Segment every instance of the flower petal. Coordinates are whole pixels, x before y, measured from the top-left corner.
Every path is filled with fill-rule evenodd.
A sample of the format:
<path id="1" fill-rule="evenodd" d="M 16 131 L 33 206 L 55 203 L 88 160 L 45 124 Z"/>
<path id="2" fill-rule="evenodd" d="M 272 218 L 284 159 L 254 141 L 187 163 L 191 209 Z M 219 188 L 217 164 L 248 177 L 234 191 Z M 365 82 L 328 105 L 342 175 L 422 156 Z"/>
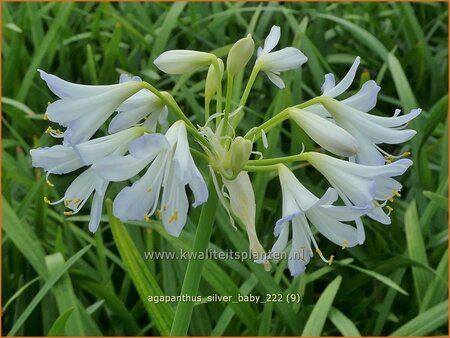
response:
<path id="1" fill-rule="evenodd" d="M 257 63 L 260 67 L 260 71 L 264 71 L 279 72 L 298 68 L 305 63 L 308 59 L 301 51 L 296 48 L 292 47 L 287 47 L 278 51 L 272 52 L 268 54 L 264 54 L 257 59 Z"/>
<path id="2" fill-rule="evenodd" d="M 170 145 L 167 139 L 164 135 L 160 134 L 144 134 L 144 135 L 129 143 L 129 151 L 131 156 L 137 159 L 153 158 L 159 153 L 164 150 L 170 150 Z"/>
<path id="3" fill-rule="evenodd" d="M 323 93 L 324 96 L 334 97 L 338 96 L 347 90 L 351 85 L 355 77 L 357 69 L 360 63 L 360 57 L 356 57 L 349 71 L 348 72 L 340 82 L 332 88 L 330 88 Z"/>
<path id="4" fill-rule="evenodd" d="M 263 53 L 269 53 L 278 43 L 280 39 L 281 31 L 280 27 L 275 25 L 273 27 L 272 25 L 270 32 L 266 38 L 264 44 Z"/>
<path id="5" fill-rule="evenodd" d="M 53 174 L 64 174 L 78 169 L 84 166 L 83 161 L 79 157 L 73 148 L 62 145 L 56 145 L 51 147 L 39 148 L 30 150 L 30 154 L 32 159 L 32 164 L 34 167 L 38 167 L 42 168 L 46 171 Z"/>

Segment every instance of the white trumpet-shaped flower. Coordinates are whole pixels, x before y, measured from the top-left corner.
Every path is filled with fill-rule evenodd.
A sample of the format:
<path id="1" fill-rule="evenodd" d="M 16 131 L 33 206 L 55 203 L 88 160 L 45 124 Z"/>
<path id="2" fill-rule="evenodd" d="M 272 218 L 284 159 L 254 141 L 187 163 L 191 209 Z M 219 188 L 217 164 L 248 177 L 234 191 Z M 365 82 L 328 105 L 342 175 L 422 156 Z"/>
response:
<path id="1" fill-rule="evenodd" d="M 358 142 L 360 146 L 360 150 L 356 155 L 355 162 L 368 165 L 381 165 L 385 163 L 383 152 L 377 145 L 382 143 L 393 144 L 398 144 L 410 140 L 417 132 L 411 129 L 403 129 L 409 121 L 418 116 L 422 110 L 414 108 L 409 114 L 398 116 L 401 110 L 397 110 L 393 117 L 381 117 L 362 112 L 334 99 L 330 98 L 324 97 L 322 102 L 325 108 L 330 112 L 337 124 L 352 134 Z"/>
<path id="2" fill-rule="evenodd" d="M 64 202 L 65 207 L 71 209 L 71 211 L 65 212 L 65 215 L 72 215 L 78 213 L 90 197 L 93 192 L 94 194 L 90 215 L 89 230 L 94 233 L 98 228 L 102 212 L 103 201 L 108 184 L 108 181 L 101 178 L 90 168 L 89 168 L 81 174 L 70 184 L 65 193 L 63 198 L 55 202 L 51 202 L 46 198 L 44 199 L 47 203 L 52 205 Z"/>
<path id="3" fill-rule="evenodd" d="M 47 175 L 54 174 L 63 174 L 71 172 L 84 166 L 85 164 L 72 147 L 64 145 L 54 145 L 56 146 L 39 148 L 30 150 L 30 154 L 32 159 L 32 166 L 42 168 L 47 172 Z"/>
<path id="4" fill-rule="evenodd" d="M 115 133 L 138 124 L 141 120 L 145 119 L 143 126 L 153 132 L 156 130 L 157 124 L 161 125 L 167 123 L 167 119 L 168 111 L 167 107 L 161 99 L 147 89 L 143 89 L 138 92 L 123 102 L 117 109 L 118 113 L 111 121 L 108 127 L 108 133 Z M 131 77 L 122 73 L 120 79 L 120 83 L 123 83 L 133 81 L 142 81 L 138 76 Z"/>
<path id="5" fill-rule="evenodd" d="M 360 111 L 366 113 L 373 109 L 376 105 L 377 101 L 377 96 L 381 88 L 372 79 L 363 84 L 360 90 L 355 94 L 341 101 L 344 104 Z M 348 72 L 340 82 L 336 84 L 334 75 L 331 73 L 325 75 L 325 80 L 322 86 L 322 96 L 334 98 L 342 94 L 352 85 L 360 62 L 360 58 L 356 57 Z M 319 104 L 315 104 L 306 108 L 308 111 L 313 112 L 323 117 L 333 118 L 323 105 Z"/>
<path id="6" fill-rule="evenodd" d="M 324 118 L 306 110 L 303 110 L 295 108 L 289 108 L 289 116 L 318 144 L 325 149 L 339 156 L 350 157 L 358 153 L 359 149 L 358 143 L 352 135 L 342 128 Z"/>
<path id="7" fill-rule="evenodd" d="M 67 128 L 63 134 L 64 142 L 70 144 L 77 144 L 90 139 L 99 128 L 112 114 L 122 102 L 142 89 L 142 82 L 138 81 L 130 81 L 114 85 L 96 86 L 79 85 L 65 81 L 55 76 L 39 70 L 41 78 L 45 81 L 52 92 L 57 95 L 60 99 L 54 102 L 47 107 L 46 115 L 49 120 L 57 123 Z"/>
<path id="8" fill-rule="evenodd" d="M 167 231 L 174 236 L 179 236 L 187 220 L 188 202 L 185 188 L 188 184 L 194 195 L 193 208 L 205 202 L 208 197 L 208 191 L 205 183 L 190 154 L 185 125 L 182 121 L 178 121 L 169 128 L 165 135 L 157 134 L 145 134 L 129 144 L 129 155 L 123 156 L 111 156 L 97 162 L 92 166 L 98 175 L 109 181 L 122 181 L 132 178 L 150 164 L 145 174 L 132 185 L 123 189 L 115 198 L 113 206 L 114 214 L 123 221 L 148 219 L 155 211 L 161 219 Z M 162 191 L 160 209 L 156 209 Z"/>
<path id="9" fill-rule="evenodd" d="M 223 179 L 224 186 L 228 189 L 231 210 L 236 217 L 239 218 L 244 225 L 246 229 L 249 241 L 250 248 L 252 255 L 256 258 L 255 262 L 264 264 L 266 270 L 270 270 L 270 265 L 266 257 L 266 253 L 259 241 L 255 228 L 256 206 L 254 192 L 248 173 L 242 170 L 236 178 L 237 179 L 231 180 Z"/>
<path id="10" fill-rule="evenodd" d="M 283 165 L 279 165 L 278 170 L 282 193 L 283 204 L 282 209 L 282 218 L 277 221 L 274 233 L 278 238 L 271 250 L 271 255 L 278 255 L 286 248 L 290 231 L 289 222 L 292 227 L 292 242 L 288 265 L 292 275 L 295 276 L 303 272 L 313 254 L 311 247 L 312 242 L 316 252 L 325 262 L 331 263 L 333 257 L 328 260 L 324 258 L 310 228 L 309 223 L 313 224 L 321 234 L 334 243 L 343 247 L 352 247 L 364 241 L 364 231 L 342 222 L 355 220 L 367 212 L 367 208 L 363 208 L 331 205 L 337 200 L 337 192 L 331 188 L 319 199 L 301 184 L 290 170 Z"/>
<path id="11" fill-rule="evenodd" d="M 263 48 L 259 47 L 257 53 L 258 58 L 257 58 L 255 66 L 261 71 L 265 72 L 268 77 L 277 87 L 282 88 L 286 87 L 283 81 L 280 77 L 280 72 L 298 68 L 305 63 L 308 59 L 301 51 L 293 47 L 287 47 L 272 53 L 273 48 L 277 45 L 280 39 L 280 27 L 276 26 L 272 26 L 271 30 L 265 41 Z"/>
<path id="12" fill-rule="evenodd" d="M 154 60 L 155 66 L 165 73 L 174 75 L 187 73 L 188 72 L 192 72 L 200 68 L 207 66 L 211 64 L 217 59 L 215 55 L 208 53 L 191 50 L 171 50 L 163 53 Z"/>
<path id="13" fill-rule="evenodd" d="M 361 207 L 365 207 L 368 203 L 372 203 L 373 209 L 366 214 L 373 219 L 385 224 L 390 224 L 389 212 L 387 215 L 382 208 L 384 204 L 379 205 L 378 201 L 384 202 L 391 199 L 395 196 L 399 196 L 402 185 L 392 177 L 401 175 L 412 165 L 412 161 L 408 159 L 401 159 L 395 162 L 385 165 L 368 166 L 337 159 L 324 154 L 313 152 L 303 154 L 304 158 L 321 173 L 323 174 L 328 181 L 337 191 L 345 203 Z"/>
<path id="14" fill-rule="evenodd" d="M 383 143 L 392 144 L 398 144 L 409 140 L 417 133 L 413 130 L 405 129 L 407 123 L 419 115 L 421 111 L 420 109 L 413 109 L 409 114 L 398 116 L 401 111 L 397 109 L 393 117 L 381 117 L 367 113 L 375 107 L 380 87 L 372 80 L 365 82 L 357 93 L 341 101 L 332 99 L 342 94 L 350 87 L 354 80 L 357 69 L 360 63 L 360 59 L 358 56 L 354 61 L 349 71 L 337 85 L 333 74 L 326 74 L 324 83 L 322 87 L 323 97 L 321 103 L 305 108 L 307 110 L 323 117 L 332 117 L 334 122 L 354 136 L 358 143 L 360 148 L 354 159 L 356 163 L 371 165 L 381 165 L 386 162 L 382 154 L 387 154 L 376 145 Z"/>

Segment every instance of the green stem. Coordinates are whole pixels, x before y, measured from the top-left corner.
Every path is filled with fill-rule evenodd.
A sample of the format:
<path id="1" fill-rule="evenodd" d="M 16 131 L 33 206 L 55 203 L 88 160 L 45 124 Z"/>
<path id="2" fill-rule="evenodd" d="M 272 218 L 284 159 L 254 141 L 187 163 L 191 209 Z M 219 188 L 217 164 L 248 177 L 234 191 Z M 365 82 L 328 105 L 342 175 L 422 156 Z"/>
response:
<path id="1" fill-rule="evenodd" d="M 179 106 L 173 97 L 168 93 L 163 93 L 159 91 L 154 87 L 147 82 L 143 82 L 143 87 L 149 90 L 159 98 L 169 107 L 176 113 L 179 118 L 185 122 L 188 132 L 190 132 L 199 143 L 208 148 L 209 148 L 209 144 L 199 133 L 192 122 L 188 119 Z"/>
<path id="2" fill-rule="evenodd" d="M 205 252 L 208 246 L 215 218 L 218 201 L 218 197 L 214 187 L 212 178 L 211 178 L 208 185 L 209 196 L 207 201 L 202 207 L 202 208 L 193 246 L 193 252 Z M 188 264 L 184 280 L 180 294 L 185 295 L 195 296 L 198 294 L 198 290 L 204 264 L 204 260 L 198 259 L 191 259 Z M 170 334 L 172 336 L 186 336 L 187 334 L 192 315 L 194 304 L 194 302 L 179 302 L 176 309 L 175 315 Z"/>
<path id="3" fill-rule="evenodd" d="M 267 132 L 288 118 L 289 118 L 289 109 L 292 108 L 302 109 L 315 104 L 323 102 L 323 97 L 316 97 L 303 103 L 285 109 L 265 122 L 259 126 L 250 130 L 244 137 L 244 138 L 252 140 L 258 140 L 261 135 L 261 131 Z"/>
<path id="4" fill-rule="evenodd" d="M 261 131 L 267 132 L 281 123 L 288 118 L 289 118 L 289 108 L 287 108 L 271 118 L 259 126 L 250 130 L 244 137 L 246 139 L 252 140 L 253 141 L 258 139 L 261 135 Z"/>
<path id="5" fill-rule="evenodd" d="M 205 98 L 205 109 L 204 107 L 205 115 L 205 126 L 210 116 L 210 100 L 206 100 Z"/>
<path id="6" fill-rule="evenodd" d="M 217 80 L 216 101 L 216 113 L 221 113 L 222 107 L 222 80 L 220 68 L 218 60 L 217 59 L 212 62 L 215 71 Z M 215 126 L 218 126 L 220 122 L 220 116 L 215 120 L 217 121 L 217 125 Z"/>
<path id="7" fill-rule="evenodd" d="M 251 172 L 261 172 L 274 171 L 278 170 L 279 165 L 277 164 L 271 164 L 273 165 L 256 166 L 246 165 L 243 170 Z"/>
<path id="8" fill-rule="evenodd" d="M 229 72 L 228 71 L 227 82 L 227 89 L 226 96 L 225 111 L 224 115 L 223 128 L 221 134 L 223 136 L 227 135 L 228 124 L 229 116 L 231 108 L 231 103 L 233 87 L 234 75 Z"/>
<path id="9" fill-rule="evenodd" d="M 261 166 L 274 165 L 282 163 L 286 163 L 298 161 L 303 161 L 307 160 L 307 154 L 309 153 L 301 153 L 303 154 L 299 154 L 290 156 L 274 158 L 261 160 L 251 160 L 247 161 L 247 166 L 253 167 L 256 166 Z"/>
<path id="10" fill-rule="evenodd" d="M 239 106 L 245 106 L 246 103 L 249 95 L 257 76 L 259 72 L 259 67 L 255 64 L 246 86 L 243 94 L 240 101 Z M 244 112 L 243 108 L 233 119 L 233 121 L 232 125 L 235 130 L 242 117 Z"/>

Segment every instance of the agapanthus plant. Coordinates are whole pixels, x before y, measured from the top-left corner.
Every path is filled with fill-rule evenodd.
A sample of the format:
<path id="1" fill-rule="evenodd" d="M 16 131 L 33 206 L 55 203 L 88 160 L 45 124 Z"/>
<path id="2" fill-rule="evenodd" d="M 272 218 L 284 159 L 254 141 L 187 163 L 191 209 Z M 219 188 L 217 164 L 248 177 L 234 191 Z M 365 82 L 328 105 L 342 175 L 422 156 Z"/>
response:
<path id="1" fill-rule="evenodd" d="M 387 204 L 398 195 L 402 187 L 395 177 L 402 175 L 412 164 L 411 160 L 403 158 L 407 153 L 395 156 L 382 150 L 382 144 L 400 144 L 412 138 L 416 131 L 406 128 L 407 123 L 420 114 L 420 108 L 403 115 L 397 110 L 393 117 L 382 117 L 369 113 L 375 107 L 380 87 L 372 80 L 365 82 L 357 93 L 344 99 L 339 98 L 353 83 L 360 60 L 358 56 L 347 73 L 337 85 L 333 74 L 326 74 L 321 95 L 286 108 L 268 120 L 240 135 L 240 123 L 247 111 L 249 94 L 259 73 L 264 73 L 279 89 L 285 87 L 281 72 L 297 69 L 307 62 L 307 57 L 298 48 L 288 47 L 273 51 L 280 39 L 280 28 L 274 25 L 258 52 L 249 78 L 238 104 L 231 100 L 235 75 L 245 71 L 255 54 L 255 44 L 250 34 L 236 42 L 231 48 L 225 63 L 212 53 L 188 50 L 171 50 L 160 55 L 153 63 L 162 71 L 169 74 L 179 74 L 207 70 L 204 95 L 204 120 L 193 123 L 185 114 L 170 93 L 161 91 L 138 77 L 122 74 L 118 84 L 98 86 L 81 85 L 68 82 L 39 70 L 42 79 L 59 99 L 48 106 L 45 118 L 64 127 L 64 132 L 49 126 L 46 133 L 62 140 L 62 144 L 31 150 L 33 166 L 44 168 L 47 173 L 47 182 L 52 185 L 50 175 L 60 175 L 84 168 L 83 172 L 74 180 L 60 200 L 44 199 L 48 204 L 64 203 L 66 216 L 79 212 L 93 193 L 89 230 L 95 233 L 101 221 L 103 202 L 108 186 L 117 182 L 126 182 L 126 186 L 114 197 L 113 214 L 122 221 L 155 219 L 160 221 L 170 235 L 179 236 L 187 221 L 190 206 L 188 190 L 192 192 L 191 207 L 211 208 L 218 199 L 230 216 L 230 224 L 237 220 L 248 235 L 249 247 L 255 261 L 269 270 L 273 258 L 290 247 L 288 267 L 293 277 L 302 273 L 315 253 L 330 265 L 334 257 L 325 258 L 316 241 L 316 232 L 343 249 L 363 244 L 365 235 L 362 218 L 366 216 L 383 224 L 390 224 L 391 207 Z M 255 220 L 256 202 L 249 173 L 274 171 L 279 177 L 282 194 L 282 215 L 274 226 L 273 248 L 266 250 L 258 239 L 258 225 Z M 265 158 L 255 151 L 254 143 L 261 138 L 267 146 L 267 133 L 287 119 L 298 125 L 319 147 L 281 158 Z M 331 185 L 320 197 L 307 189 L 288 166 L 301 160 L 310 164 L 309 170 L 318 170 Z M 92 138 L 108 120 L 108 136 Z M 199 171 L 199 161 L 205 161 L 210 170 Z M 221 88 L 226 78 L 226 94 Z"/>

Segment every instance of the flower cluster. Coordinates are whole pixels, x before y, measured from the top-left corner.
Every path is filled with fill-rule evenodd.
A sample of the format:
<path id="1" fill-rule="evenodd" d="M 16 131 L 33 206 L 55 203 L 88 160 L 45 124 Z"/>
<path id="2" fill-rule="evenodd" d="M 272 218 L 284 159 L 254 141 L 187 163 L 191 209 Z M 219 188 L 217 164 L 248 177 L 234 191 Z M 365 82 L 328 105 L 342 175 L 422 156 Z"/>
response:
<path id="1" fill-rule="evenodd" d="M 407 123 L 420 114 L 420 108 L 401 116 L 398 109 L 392 117 L 382 117 L 368 113 L 375 107 L 380 87 L 372 80 L 365 82 L 357 93 L 344 99 L 338 99 L 353 83 L 360 61 L 358 56 L 347 73 L 337 85 L 333 74 L 326 74 L 321 95 L 303 103 L 288 107 L 264 123 L 251 129 L 244 135 L 237 135 L 239 123 L 244 116 L 249 95 L 259 73 L 264 73 L 278 88 L 285 88 L 280 72 L 300 68 L 308 59 L 298 48 L 289 47 L 273 51 L 280 39 L 280 27 L 273 26 L 263 45 L 259 48 L 249 79 L 238 104 L 233 106 L 232 93 L 234 77 L 245 69 L 255 53 L 255 43 L 250 35 L 237 41 L 231 48 L 225 63 L 213 54 L 190 50 L 171 50 L 160 55 L 153 64 L 167 74 L 182 74 L 207 69 L 204 97 L 204 119 L 195 126 L 168 92 L 162 92 L 137 77 L 122 75 L 117 85 L 91 86 L 70 83 L 39 70 L 41 77 L 59 99 L 48 106 L 45 118 L 65 128 L 63 132 L 50 126 L 45 132 L 63 142 L 50 148 L 39 148 L 31 151 L 33 166 L 43 168 L 47 173 L 47 182 L 51 185 L 49 174 L 59 175 L 85 168 L 67 189 L 63 198 L 54 202 L 44 199 L 49 204 L 64 203 L 67 216 L 77 213 L 93 193 L 89 230 L 95 233 L 101 220 L 103 199 L 110 182 L 132 182 L 114 197 L 113 214 L 122 220 L 147 220 L 155 214 L 170 235 L 179 236 L 187 220 L 189 201 L 186 186 L 192 191 L 192 208 L 208 201 L 208 193 L 216 193 L 234 225 L 234 218 L 245 228 L 255 261 L 270 269 L 268 260 L 287 249 L 291 237 L 288 267 L 293 276 L 303 273 L 314 252 L 326 262 L 331 263 L 333 258 L 326 259 L 318 247 L 311 225 L 319 233 L 343 249 L 364 243 L 365 235 L 361 217 L 365 216 L 384 224 L 389 224 L 392 209 L 388 204 L 399 192 L 403 186 L 393 178 L 403 174 L 412 164 L 405 153 L 399 156 L 390 155 L 380 148 L 381 144 L 401 144 L 416 135 L 414 130 L 406 129 Z M 256 203 L 249 172 L 277 171 L 282 193 L 282 215 L 274 227 L 275 242 L 267 254 L 258 239 L 255 221 Z M 254 159 L 254 142 L 260 138 L 267 145 L 266 133 L 288 118 L 298 125 L 323 151 L 309 151 L 278 158 Z M 324 176 L 331 186 L 320 198 L 311 193 L 286 165 L 296 161 L 306 161 Z M 215 191 L 209 191 L 202 174 L 193 159 L 188 134 L 192 136 L 202 151 L 194 150 L 199 159 L 206 159 Z M 92 138 L 108 120 L 108 136 Z M 226 77 L 226 99 L 222 95 L 222 81 Z M 168 124 L 169 111 L 177 121 Z M 215 112 L 210 115 L 211 103 L 215 99 Z"/>

